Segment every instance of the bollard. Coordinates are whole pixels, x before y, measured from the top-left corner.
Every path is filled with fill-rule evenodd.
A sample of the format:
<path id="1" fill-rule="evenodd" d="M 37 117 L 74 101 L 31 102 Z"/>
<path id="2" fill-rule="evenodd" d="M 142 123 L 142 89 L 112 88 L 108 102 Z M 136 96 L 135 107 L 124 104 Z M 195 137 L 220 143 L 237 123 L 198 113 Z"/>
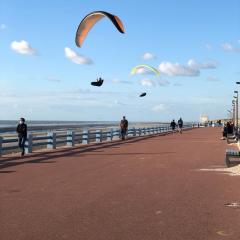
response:
<path id="1" fill-rule="evenodd" d="M 90 140 L 89 142 L 89 130 L 84 130 L 82 134 L 82 144 L 89 144 Z"/>
<path id="2" fill-rule="evenodd" d="M 75 145 L 75 132 L 73 131 L 68 131 L 67 134 L 67 146 L 74 147 Z"/>
<path id="3" fill-rule="evenodd" d="M 3 141 L 3 137 L 0 137 L 0 158 L 2 155 L 2 149 Z"/>
<path id="4" fill-rule="evenodd" d="M 47 140 L 47 148 L 50 149 L 56 149 L 56 133 L 54 132 L 48 132 L 47 136 L 50 138 Z"/>
<path id="5" fill-rule="evenodd" d="M 32 153 L 33 139 L 33 138 L 32 134 L 28 134 L 27 143 L 28 141 L 27 147 L 27 151 L 25 152 L 29 153 Z"/>

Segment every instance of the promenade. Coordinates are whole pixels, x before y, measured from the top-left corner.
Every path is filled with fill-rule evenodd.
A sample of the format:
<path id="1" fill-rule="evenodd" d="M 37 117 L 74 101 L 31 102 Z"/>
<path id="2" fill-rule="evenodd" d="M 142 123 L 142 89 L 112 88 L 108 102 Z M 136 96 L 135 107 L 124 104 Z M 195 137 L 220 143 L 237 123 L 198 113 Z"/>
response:
<path id="1" fill-rule="evenodd" d="M 240 202 L 240 176 L 232 176 L 220 171 L 210 171 L 219 168 L 225 168 L 224 163 L 225 151 L 227 147 L 226 141 L 220 140 L 221 134 L 221 128 L 201 128 L 187 131 L 182 134 L 171 134 L 164 136 L 142 137 L 131 139 L 125 142 L 112 142 L 82 147 L 77 147 L 34 153 L 23 158 L 5 157 L 0 158 L 0 240 L 53 240 L 57 239 L 88 240 L 195 240 L 240 239 L 240 208 L 227 207 L 226 203 Z"/>

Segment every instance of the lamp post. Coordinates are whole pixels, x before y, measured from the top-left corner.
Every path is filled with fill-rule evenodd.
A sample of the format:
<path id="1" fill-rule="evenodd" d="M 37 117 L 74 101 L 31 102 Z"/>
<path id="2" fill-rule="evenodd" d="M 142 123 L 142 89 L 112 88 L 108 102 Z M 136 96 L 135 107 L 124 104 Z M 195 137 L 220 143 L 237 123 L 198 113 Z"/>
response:
<path id="1" fill-rule="evenodd" d="M 237 127 L 239 127 L 239 121 L 237 117 Z M 237 85 L 240 85 L 240 81 L 238 81 L 236 82 Z M 237 100 L 237 111 L 238 111 L 238 100 Z M 238 97 L 238 93 L 237 93 L 237 97 Z M 237 92 L 239 92 L 237 91 Z"/>
<path id="2" fill-rule="evenodd" d="M 236 100 L 235 99 L 236 103 L 236 126 L 238 130 L 238 125 L 239 127 L 238 122 L 238 91 L 234 91 L 235 94 L 236 92 L 237 96 L 234 96 L 234 97 Z"/>
<path id="3" fill-rule="evenodd" d="M 232 117 L 232 111 L 231 110 L 227 110 L 227 111 L 229 114 L 229 121 Z"/>
<path id="4" fill-rule="evenodd" d="M 233 123 L 235 127 L 235 100 L 232 100 L 232 104 L 233 110 L 232 109 L 233 115 Z"/>

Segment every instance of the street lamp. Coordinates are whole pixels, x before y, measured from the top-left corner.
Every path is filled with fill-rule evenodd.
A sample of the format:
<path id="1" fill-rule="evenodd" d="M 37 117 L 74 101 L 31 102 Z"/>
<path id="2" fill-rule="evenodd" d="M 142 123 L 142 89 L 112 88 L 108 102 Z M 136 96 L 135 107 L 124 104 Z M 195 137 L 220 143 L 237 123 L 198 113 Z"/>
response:
<path id="1" fill-rule="evenodd" d="M 232 117 L 232 111 L 231 110 L 227 110 L 227 111 L 229 114 L 229 121 Z"/>
<path id="2" fill-rule="evenodd" d="M 239 123 L 238 125 L 239 121 L 237 117 L 237 127 L 239 127 Z M 237 113 L 238 113 L 238 98 L 237 100 Z M 236 84 L 239 85 L 240 83 L 240 81 L 237 81 Z M 238 91 L 236 91 L 237 93 L 237 98 L 238 96 Z M 237 115 L 238 115 L 238 114 L 237 114 Z"/>
<path id="3" fill-rule="evenodd" d="M 235 127 L 235 100 L 232 100 L 232 104 L 233 110 L 232 109 L 233 114 L 232 118 L 233 116 L 233 123 Z"/>
<path id="4" fill-rule="evenodd" d="M 235 91 L 233 92 L 237 94 L 237 96 L 234 96 L 234 97 L 236 100 L 236 125 L 238 130 L 238 92 L 239 91 Z"/>

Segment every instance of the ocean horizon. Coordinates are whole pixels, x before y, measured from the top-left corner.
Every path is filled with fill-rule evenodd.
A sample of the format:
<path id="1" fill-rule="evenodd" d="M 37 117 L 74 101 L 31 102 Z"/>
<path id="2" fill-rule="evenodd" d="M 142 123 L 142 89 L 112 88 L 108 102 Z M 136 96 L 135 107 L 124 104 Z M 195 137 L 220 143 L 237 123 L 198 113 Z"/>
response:
<path id="1" fill-rule="evenodd" d="M 98 128 L 100 129 L 105 128 L 109 128 L 111 127 L 116 128 L 120 125 L 119 124 L 120 121 L 59 121 L 39 120 L 29 120 L 31 121 L 26 121 L 26 122 L 28 126 L 28 130 L 32 132 L 54 131 L 63 131 L 77 129 L 81 130 L 84 129 L 94 129 Z M 18 122 L 17 120 L 0 120 L 0 134 L 13 133 L 15 133 Z M 135 127 L 142 126 L 149 126 L 165 124 L 170 124 L 166 122 L 143 122 L 129 121 L 129 125 L 130 127 L 137 126 Z"/>

